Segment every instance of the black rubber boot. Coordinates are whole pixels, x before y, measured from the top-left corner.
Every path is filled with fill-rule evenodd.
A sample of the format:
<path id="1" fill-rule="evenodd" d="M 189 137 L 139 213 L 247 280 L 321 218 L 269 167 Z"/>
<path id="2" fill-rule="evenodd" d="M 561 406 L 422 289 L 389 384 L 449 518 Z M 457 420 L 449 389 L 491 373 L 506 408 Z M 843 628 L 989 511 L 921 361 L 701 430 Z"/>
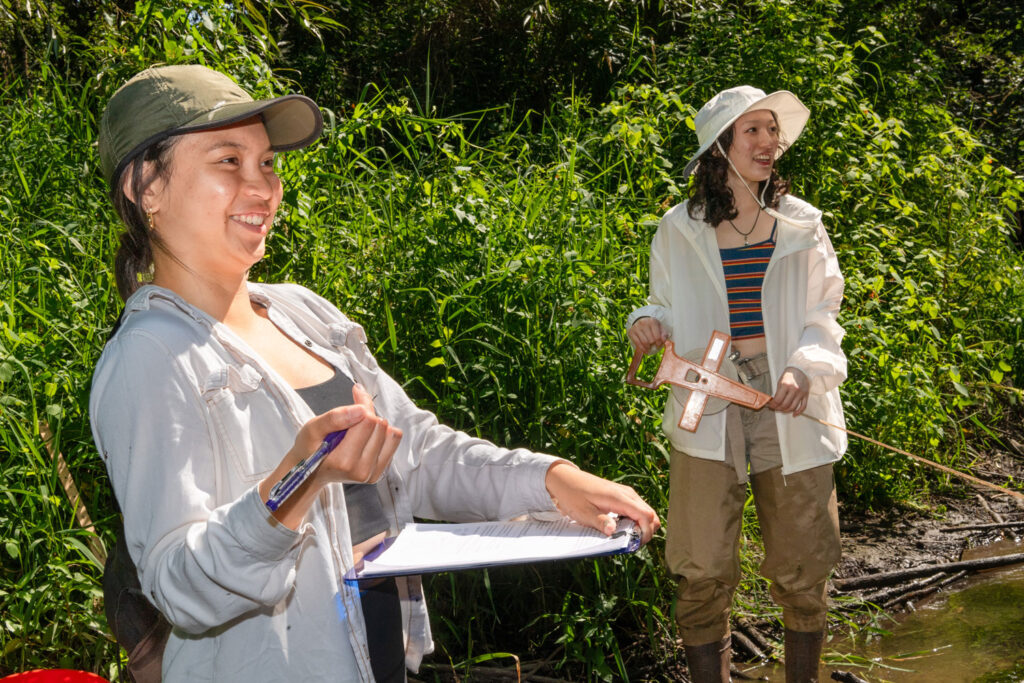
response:
<path id="1" fill-rule="evenodd" d="M 803 632 L 786 629 L 784 637 L 784 655 L 786 679 L 786 683 L 818 683 L 819 666 L 824 637 L 823 632 Z"/>
<path id="2" fill-rule="evenodd" d="M 684 649 L 689 676 L 691 683 L 728 683 L 730 679 L 731 637 L 727 637 L 721 641 L 695 646 L 684 645 Z"/>

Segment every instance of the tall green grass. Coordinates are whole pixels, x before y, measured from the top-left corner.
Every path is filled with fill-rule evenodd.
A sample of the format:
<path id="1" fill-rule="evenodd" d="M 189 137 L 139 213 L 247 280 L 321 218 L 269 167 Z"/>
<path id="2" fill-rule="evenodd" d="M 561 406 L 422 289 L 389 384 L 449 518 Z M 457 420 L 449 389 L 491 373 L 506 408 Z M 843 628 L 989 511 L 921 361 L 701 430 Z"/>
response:
<path id="1" fill-rule="evenodd" d="M 852 374 L 843 391 L 851 427 L 960 468 L 970 464 L 970 450 L 1003 437 L 1005 420 L 1022 412 L 1014 379 L 1024 372 L 1020 314 L 1024 307 L 1024 262 L 1009 244 L 1008 213 L 1018 208 L 1024 186 L 941 107 L 940 86 L 899 71 L 892 37 L 866 28 L 852 38 L 837 33 L 838 5 L 798 6 L 764 2 L 733 11 L 697 5 L 689 28 L 703 39 L 655 46 L 604 103 L 568 95 L 545 112 L 518 111 L 513 105 L 441 117 L 415 91 L 367 87 L 355 101 L 325 102 L 329 126 L 319 145 L 281 160 L 286 202 L 255 279 L 307 283 L 365 326 L 377 357 L 419 403 L 450 424 L 508 446 L 524 445 L 571 458 L 588 469 L 634 486 L 663 513 L 667 505 L 667 451 L 659 430 L 661 394 L 626 387 L 622 380 L 630 354 L 621 323 L 646 294 L 648 244 L 661 214 L 686 191 L 677 173 L 694 147 L 692 114 L 716 89 L 742 82 L 796 91 L 812 109 L 811 126 L 782 162 L 798 193 L 823 208 L 848 284 L 843 315 Z M 280 91 L 288 64 L 281 52 L 254 50 L 254 27 L 238 27 L 226 13 L 209 15 L 212 30 L 181 12 L 149 6 L 141 29 L 123 46 L 112 33 L 93 47 L 71 46 L 97 65 L 98 78 L 76 83 L 51 68 L 30 85 L 7 82 L 0 110 L 0 663 L 0 673 L 42 666 L 78 666 L 116 677 L 117 651 L 105 631 L 96 565 L 38 432 L 49 423 L 101 534 L 109 541 L 113 504 L 105 473 L 93 451 L 86 412 L 90 373 L 119 307 L 110 270 L 117 228 L 93 154 L 96 115 L 120 78 L 152 60 L 202 60 L 228 70 L 261 93 Z M 661 538 L 632 557 L 437 577 L 428 582 L 441 661 L 459 668 L 505 654 L 552 653 L 567 675 L 608 680 L 626 677 L 639 637 L 653 653 L 672 647 L 672 583 L 661 566 Z M 900 504 L 947 483 L 856 441 L 839 473 L 840 493 L 848 505 Z M 763 581 L 749 578 L 737 603 L 744 612 L 770 615 Z M 744 565 L 753 571 L 759 552 L 756 520 L 748 514 Z M 890 72 L 883 88 L 874 74 Z"/>

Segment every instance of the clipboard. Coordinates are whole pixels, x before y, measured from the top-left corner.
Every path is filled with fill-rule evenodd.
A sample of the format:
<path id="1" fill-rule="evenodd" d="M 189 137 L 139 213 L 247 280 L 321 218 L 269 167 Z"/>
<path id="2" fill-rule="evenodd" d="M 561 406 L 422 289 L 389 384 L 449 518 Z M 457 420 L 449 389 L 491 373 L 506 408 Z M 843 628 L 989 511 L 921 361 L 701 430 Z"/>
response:
<path id="1" fill-rule="evenodd" d="M 343 576 L 344 581 L 349 584 L 380 578 L 429 574 L 551 561 L 608 556 L 635 552 L 641 546 L 641 531 L 631 519 L 619 519 L 615 533 L 609 536 L 565 519 L 554 522 L 521 521 L 438 524 L 413 523 L 406 526 L 398 536 L 386 539 Z"/>

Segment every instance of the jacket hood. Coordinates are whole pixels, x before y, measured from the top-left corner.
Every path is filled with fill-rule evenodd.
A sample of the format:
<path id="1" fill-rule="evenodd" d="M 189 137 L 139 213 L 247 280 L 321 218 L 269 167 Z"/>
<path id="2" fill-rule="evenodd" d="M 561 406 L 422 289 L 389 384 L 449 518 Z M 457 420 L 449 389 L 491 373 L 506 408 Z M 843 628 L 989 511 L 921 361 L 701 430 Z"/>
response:
<path id="1" fill-rule="evenodd" d="M 823 212 L 804 200 L 789 194 L 780 197 L 778 209 L 765 209 L 765 212 L 777 219 L 799 228 L 814 229 L 821 223 Z M 700 216 L 691 219 L 688 212 L 688 200 L 674 206 L 664 217 L 675 223 L 682 232 L 693 239 L 708 226 Z"/>
<path id="2" fill-rule="evenodd" d="M 822 220 L 823 212 L 807 202 L 790 194 L 785 194 L 779 200 L 778 210 L 768 209 L 765 211 L 774 217 L 802 228 L 815 228 Z"/>

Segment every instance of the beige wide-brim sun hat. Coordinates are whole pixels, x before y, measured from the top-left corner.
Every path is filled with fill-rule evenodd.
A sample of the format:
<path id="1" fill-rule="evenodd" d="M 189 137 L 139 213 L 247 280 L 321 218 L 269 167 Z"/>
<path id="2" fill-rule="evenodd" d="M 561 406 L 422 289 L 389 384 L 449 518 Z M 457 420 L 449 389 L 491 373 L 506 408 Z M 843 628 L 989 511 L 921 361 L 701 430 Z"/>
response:
<path id="1" fill-rule="evenodd" d="M 261 117 L 274 151 L 294 150 L 308 145 L 318 138 L 323 128 L 322 113 L 310 98 L 296 94 L 256 101 L 226 75 L 201 65 L 174 65 L 149 68 L 139 73 L 122 86 L 111 98 L 103 114 L 99 128 L 98 147 L 102 171 L 109 184 L 117 181 L 125 166 L 138 152 L 168 137 L 225 126 L 256 116 Z"/>
<path id="2" fill-rule="evenodd" d="M 688 177 L 698 165 L 699 159 L 738 118 L 750 111 L 769 110 L 774 112 L 779 126 L 780 140 L 775 158 L 778 159 L 801 134 L 809 117 L 809 110 L 789 91 L 781 90 L 768 95 L 763 90 L 744 85 L 721 91 L 705 103 L 693 119 L 700 147 L 684 168 L 683 178 Z"/>

